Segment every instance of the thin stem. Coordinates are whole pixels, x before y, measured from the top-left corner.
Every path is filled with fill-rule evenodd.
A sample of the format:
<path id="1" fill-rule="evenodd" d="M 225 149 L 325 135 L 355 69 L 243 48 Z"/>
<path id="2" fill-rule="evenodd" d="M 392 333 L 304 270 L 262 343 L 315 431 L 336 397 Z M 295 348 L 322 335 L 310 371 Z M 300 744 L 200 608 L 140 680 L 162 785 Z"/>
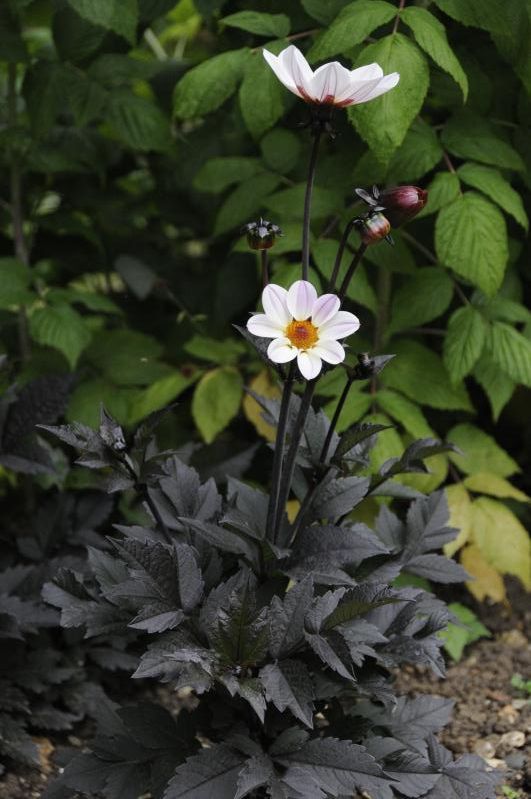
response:
<path id="1" fill-rule="evenodd" d="M 409 330 L 410 333 L 426 335 L 440 336 L 444 337 L 446 335 L 447 331 L 443 329 L 436 328 L 422 327 L 416 327 Z"/>
<path id="2" fill-rule="evenodd" d="M 361 243 L 353 257 L 352 260 L 338 293 L 339 299 L 343 301 L 354 273 L 360 262 L 367 248 L 367 244 Z"/>
<path id="3" fill-rule="evenodd" d="M 289 415 L 289 409 L 293 386 L 294 378 L 294 364 L 292 363 L 286 380 L 284 386 L 279 414 L 273 461 L 271 491 L 268 509 L 266 525 L 266 538 L 271 541 L 274 540 L 276 518 L 281 485 L 287 423 Z"/>
<path id="4" fill-rule="evenodd" d="M 455 168 L 447 152 L 445 150 L 443 153 L 443 159 L 448 170 L 453 174 L 457 173 L 456 172 Z"/>
<path id="5" fill-rule="evenodd" d="M 283 512 L 288 499 L 295 469 L 297 453 L 299 448 L 301 438 L 315 388 L 316 383 L 315 379 L 307 382 L 301 401 L 299 409 L 291 434 L 290 443 L 283 471 L 275 518 L 273 541 L 277 540 L 278 532 L 282 519 Z"/>
<path id="6" fill-rule="evenodd" d="M 138 476 L 129 455 L 125 454 L 121 461 L 125 466 L 127 471 L 133 480 L 135 490 L 142 500 L 146 502 L 157 524 L 160 528 L 169 544 L 172 539 L 167 527 L 160 514 L 155 504 L 149 495 L 147 484 L 138 482 Z"/>
<path id="7" fill-rule="evenodd" d="M 307 182 L 304 202 L 303 225 L 302 252 L 302 279 L 308 281 L 310 249 L 310 235 L 311 205 L 316 166 L 320 140 L 322 135 L 320 129 L 314 133 L 314 139 L 310 157 Z"/>
<path id="8" fill-rule="evenodd" d="M 267 249 L 260 250 L 261 261 L 262 284 L 264 289 L 269 283 L 269 254 Z"/>
<path id="9" fill-rule="evenodd" d="M 324 465 L 328 454 L 328 450 L 341 413 L 343 409 L 351 387 L 355 377 L 349 377 L 344 387 L 337 404 L 333 415 L 330 424 L 319 458 L 319 463 Z"/>
<path id="10" fill-rule="evenodd" d="M 356 219 L 352 219 L 346 225 L 341 238 L 338 249 L 332 273 L 329 282 L 329 291 L 334 292 L 340 269 L 343 255 L 348 242 L 348 239 L 352 230 L 355 225 Z"/>
<path id="11" fill-rule="evenodd" d="M 404 8 L 405 4 L 405 0 L 400 0 L 400 1 L 392 32 L 394 34 L 397 32 L 400 20 L 400 13 Z"/>

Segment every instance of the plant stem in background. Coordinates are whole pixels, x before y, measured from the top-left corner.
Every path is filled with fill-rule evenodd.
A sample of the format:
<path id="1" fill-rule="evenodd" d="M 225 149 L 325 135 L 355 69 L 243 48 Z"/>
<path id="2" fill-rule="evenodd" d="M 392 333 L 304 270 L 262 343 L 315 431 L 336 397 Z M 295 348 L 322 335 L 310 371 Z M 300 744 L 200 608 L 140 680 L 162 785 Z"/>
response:
<path id="1" fill-rule="evenodd" d="M 348 242 L 348 239 L 356 222 L 356 218 L 349 221 L 345 227 L 340 241 L 331 277 L 329 281 L 328 288 L 329 292 L 334 292 L 336 283 L 339 275 L 343 254 Z"/>
<path id="2" fill-rule="evenodd" d="M 367 244 L 361 243 L 353 257 L 350 265 L 343 281 L 338 292 L 338 295 L 341 301 L 343 301 L 349 286 L 351 280 L 367 248 Z"/>
<path id="3" fill-rule="evenodd" d="M 282 396 L 276 435 L 272 473 L 271 490 L 266 525 L 266 536 L 268 540 L 273 541 L 275 533 L 275 524 L 282 477 L 282 471 L 287 423 L 294 378 L 294 364 L 291 363 L 287 378 L 285 382 Z"/>
<path id="4" fill-rule="evenodd" d="M 261 259 L 261 263 L 262 283 L 264 289 L 269 283 L 269 258 L 267 249 L 263 249 L 260 251 Z"/>
<path id="5" fill-rule="evenodd" d="M 391 273 L 387 268 L 380 266 L 378 271 L 377 290 L 377 297 L 378 301 L 376 321 L 373 344 L 373 348 L 375 353 L 379 352 L 385 341 L 385 335 L 388 323 L 389 307 L 391 295 L 392 281 Z"/>
<path id="6" fill-rule="evenodd" d="M 319 146 L 321 135 L 321 131 L 317 130 L 314 134 L 314 139 L 310 159 L 306 189 L 304 203 L 302 244 L 302 280 L 308 280 L 310 251 L 310 230 L 311 204 Z"/>
<path id="7" fill-rule="evenodd" d="M 14 248 L 15 257 L 25 265 L 29 267 L 29 255 L 23 228 L 22 191 L 20 165 L 18 158 L 12 153 L 10 173 L 10 204 L 13 228 Z M 17 122 L 17 96 L 16 91 L 17 67 L 16 63 L 9 63 L 7 79 L 7 100 L 8 122 L 10 128 L 14 129 Z M 30 348 L 27 319 L 25 307 L 21 305 L 18 314 L 18 331 L 19 351 L 22 361 L 27 361 L 30 356 Z"/>
<path id="8" fill-rule="evenodd" d="M 302 435 L 317 381 L 314 379 L 307 382 L 302 396 L 298 413 L 292 429 L 289 446 L 284 467 L 282 472 L 282 476 L 276 510 L 276 517 L 274 522 L 273 543 L 277 540 L 279 530 L 282 519 L 282 515 L 288 500 L 296 464 L 296 458 Z"/>
<path id="9" fill-rule="evenodd" d="M 330 424 L 319 458 L 319 464 L 325 464 L 331 440 L 347 398 L 351 387 L 355 379 L 355 375 L 348 377 L 347 381 L 340 396 L 333 415 Z"/>

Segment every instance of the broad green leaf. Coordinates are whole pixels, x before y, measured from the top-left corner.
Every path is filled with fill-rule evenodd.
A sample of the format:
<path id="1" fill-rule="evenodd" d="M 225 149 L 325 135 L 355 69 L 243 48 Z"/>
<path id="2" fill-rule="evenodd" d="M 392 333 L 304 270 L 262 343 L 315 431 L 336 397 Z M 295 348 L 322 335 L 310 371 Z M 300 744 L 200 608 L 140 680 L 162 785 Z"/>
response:
<path id="1" fill-rule="evenodd" d="M 469 545 L 464 548 L 460 554 L 460 563 L 471 576 L 473 580 L 465 584 L 470 592 L 478 601 L 483 602 L 488 596 L 494 603 L 503 602 L 506 597 L 505 586 L 501 575 L 498 570 L 487 561 L 479 547 L 475 545 Z"/>
<path id="2" fill-rule="evenodd" d="M 195 334 L 184 346 L 185 351 L 197 358 L 210 362 L 224 365 L 234 363 L 242 353 L 245 353 L 245 345 L 239 340 L 232 338 L 221 340 Z"/>
<path id="3" fill-rule="evenodd" d="M 27 60 L 28 55 L 24 41 L 21 34 L 20 25 L 16 17 L 11 11 L 8 6 L 4 5 L 0 10 L 0 59 L 5 62 L 16 63 L 23 62 Z"/>
<path id="4" fill-rule="evenodd" d="M 71 66 L 64 67 L 67 75 L 66 90 L 68 101 L 77 125 L 82 126 L 86 125 L 99 117 L 106 104 L 108 95 L 105 89 L 95 81 L 90 79 L 84 72 Z"/>
<path id="5" fill-rule="evenodd" d="M 252 177 L 264 169 L 257 158 L 248 156 L 226 156 L 209 159 L 205 162 L 194 178 L 193 184 L 196 189 L 206 192 L 216 194 L 220 193 L 232 184 L 241 182 Z"/>
<path id="6" fill-rule="evenodd" d="M 364 104 L 351 106 L 348 110 L 349 119 L 380 161 L 388 162 L 394 152 L 402 143 L 411 124 L 421 109 L 429 84 L 429 69 L 424 55 L 412 41 L 400 33 L 393 33 L 366 47 L 359 56 L 355 66 L 359 66 L 374 62 L 379 63 L 386 75 L 395 71 L 400 72 L 400 82 L 397 87 L 378 98 Z"/>
<path id="7" fill-rule="evenodd" d="M 354 303 L 359 304 L 375 312 L 377 307 L 377 301 L 375 292 L 369 281 L 366 268 L 362 262 L 357 268 L 353 278 L 350 283 L 346 294 Z M 335 240 L 318 238 L 312 246 L 311 251 L 317 267 L 327 281 L 331 277 L 339 242 Z M 343 257 L 342 264 L 339 274 L 338 284 L 340 284 L 347 271 L 352 255 L 347 251 Z"/>
<path id="8" fill-rule="evenodd" d="M 509 255 L 506 225 L 503 216 L 497 207 L 480 195 L 473 192 L 467 192 L 438 213 L 435 230 L 435 244 L 437 255 L 441 263 L 449 267 L 490 296 L 496 293 L 502 283 Z"/>
<path id="9" fill-rule="evenodd" d="M 280 219 L 298 220 L 303 218 L 304 197 L 306 189 L 306 183 L 300 183 L 271 195 L 265 202 L 265 206 Z M 339 191 L 318 185 L 314 187 L 312 201 L 312 218 L 316 219 L 325 217 L 336 212 L 342 201 Z"/>
<path id="10" fill-rule="evenodd" d="M 26 265 L 14 258 L 0 258 L 0 309 L 7 309 L 11 306 L 18 306 L 32 301 L 36 297 L 28 288 L 30 282 L 31 274 L 29 269 Z"/>
<path id="11" fill-rule="evenodd" d="M 531 387 L 531 341 L 513 327 L 503 322 L 494 322 L 491 326 L 487 342 L 487 350 L 492 361 L 498 368 L 516 382 Z"/>
<path id="12" fill-rule="evenodd" d="M 245 67 L 244 77 L 240 87 L 239 96 L 240 108 L 246 127 L 254 138 L 259 138 L 277 122 L 284 112 L 284 104 L 285 90 L 274 73 L 265 62 L 261 51 L 255 51 L 250 55 Z"/>
<path id="13" fill-rule="evenodd" d="M 205 441 L 210 444 L 215 438 L 229 423 L 237 413 L 240 406 L 243 389 L 242 377 L 234 367 L 221 367 L 206 373 L 199 382 L 196 388 L 192 402 L 192 412 L 195 422 Z"/>
<path id="14" fill-rule="evenodd" d="M 441 69 L 447 72 L 454 79 L 461 89 L 464 101 L 466 101 L 468 90 L 468 79 L 461 65 L 450 46 L 448 42 L 444 25 L 432 14 L 427 9 L 417 6 L 408 6 L 402 11 L 400 18 L 412 31 L 417 42 Z"/>
<path id="15" fill-rule="evenodd" d="M 290 22 L 289 17 L 284 14 L 273 14 L 250 10 L 245 10 L 230 15 L 221 19 L 219 24 L 238 28 L 259 35 L 266 36 L 272 38 L 283 38 L 288 35 L 290 28 Z"/>
<path id="16" fill-rule="evenodd" d="M 457 618 L 461 624 L 459 625 L 452 623 L 448 625 L 447 629 L 439 634 L 444 641 L 444 648 L 456 662 L 461 659 L 464 649 L 467 645 L 483 637 L 490 637 L 491 633 L 478 619 L 475 613 L 465 606 L 458 603 L 449 603 L 448 608 Z"/>
<path id="17" fill-rule="evenodd" d="M 119 90 L 112 93 L 106 108 L 106 120 L 120 140 L 133 149 L 144 151 L 165 151 L 170 147 L 172 140 L 169 121 L 163 112 L 154 102 L 135 95 L 126 90 Z"/>
<path id="18" fill-rule="evenodd" d="M 286 174 L 292 170 L 298 162 L 301 148 L 300 138 L 291 131 L 280 128 L 276 128 L 263 137 L 260 144 L 263 159 L 267 167 L 282 174 Z"/>
<path id="19" fill-rule="evenodd" d="M 476 380 L 486 393 L 491 405 L 493 417 L 496 422 L 501 412 L 513 394 L 515 387 L 515 382 L 506 374 L 484 353 L 480 358 L 474 370 L 473 375 Z"/>
<path id="20" fill-rule="evenodd" d="M 443 156 L 443 151 L 436 134 L 432 127 L 418 117 L 412 124 L 402 144 L 394 154 L 390 163 L 387 176 L 389 182 L 405 183 L 407 181 L 417 180 L 436 166 Z"/>
<path id="21" fill-rule="evenodd" d="M 504 5 L 500 4 L 499 0 L 435 0 L 436 5 L 445 13 L 454 19 L 468 26 L 475 26 L 490 31 L 497 31 L 503 29 L 506 24 L 506 17 Z"/>
<path id="22" fill-rule="evenodd" d="M 184 391 L 193 381 L 193 377 L 185 376 L 180 372 L 174 372 L 154 382 L 147 388 L 141 392 L 138 392 L 131 404 L 127 420 L 129 424 L 135 424 L 152 413 L 165 407 Z"/>
<path id="23" fill-rule="evenodd" d="M 527 324 L 531 323 L 531 311 L 522 304 L 498 295 L 481 307 L 489 319 L 515 323 L 522 323 Z"/>
<path id="24" fill-rule="evenodd" d="M 392 458 L 398 458 L 404 453 L 404 444 L 401 436 L 393 424 L 391 419 L 384 413 L 371 413 L 368 417 L 364 417 L 363 421 L 373 424 L 385 425 L 388 429 L 382 430 L 376 438 L 375 443 L 370 452 L 370 459 L 371 465 L 374 470 L 378 470 L 385 462 Z"/>
<path id="25" fill-rule="evenodd" d="M 403 427 L 408 433 L 417 438 L 422 438 L 435 437 L 435 434 L 418 405 L 397 392 L 383 389 L 378 392 L 376 396 L 377 405 Z"/>
<path id="26" fill-rule="evenodd" d="M 173 98 L 173 105 L 174 115 L 179 119 L 188 119 L 210 113 L 218 109 L 235 91 L 242 76 L 249 51 L 245 48 L 243 49 L 224 52 L 205 61 L 188 71 L 176 85 Z"/>
<path id="27" fill-rule="evenodd" d="M 74 64 L 81 62 L 98 50 L 107 34 L 107 30 L 99 25 L 92 23 L 81 17 L 68 5 L 63 5 L 54 12 L 51 25 L 55 47 L 60 58 L 64 61 L 68 61 Z"/>
<path id="28" fill-rule="evenodd" d="M 329 25 L 346 4 L 351 0 L 301 0 L 301 4 L 310 17 L 325 25 Z"/>
<path id="29" fill-rule="evenodd" d="M 393 232 L 394 245 L 390 246 L 387 242 L 383 241 L 368 248 L 363 259 L 384 269 L 394 272 L 406 274 L 413 274 L 417 270 L 415 259 L 408 245 L 400 234 L 400 231 Z"/>
<path id="30" fill-rule="evenodd" d="M 440 316 L 446 311 L 453 297 L 453 282 L 446 272 L 439 267 L 426 267 L 418 270 L 413 276 L 407 278 L 400 288 L 394 293 L 391 314 L 391 320 L 388 329 L 390 333 L 419 326 Z"/>
<path id="31" fill-rule="evenodd" d="M 97 429 L 100 423 L 100 406 L 102 402 L 108 411 L 119 423 L 124 425 L 129 423 L 131 405 L 136 401 L 138 393 L 137 388 L 127 387 L 119 387 L 105 378 L 97 378 L 80 383 L 75 389 L 70 398 L 66 415 L 67 421 L 81 423 Z"/>
<path id="32" fill-rule="evenodd" d="M 371 398 L 369 394 L 362 391 L 358 388 L 353 387 L 351 390 L 340 414 L 337 426 L 337 431 L 340 432 L 344 430 L 360 420 L 366 414 L 370 407 L 371 403 Z M 336 408 L 338 397 L 324 405 L 324 411 L 330 420 Z"/>
<path id="33" fill-rule="evenodd" d="M 148 385 L 174 372 L 171 368 L 161 363 L 158 359 L 162 352 L 162 347 L 155 339 L 139 332 L 125 329 L 104 330 L 95 335 L 87 353 L 88 359 L 111 381 L 118 385 Z"/>
<path id="34" fill-rule="evenodd" d="M 418 218 L 432 214 L 451 203 L 459 197 L 460 191 L 460 182 L 458 176 L 454 173 L 446 171 L 437 173 L 427 189 L 428 193 L 428 200 L 426 205 L 420 212 L 417 217 Z"/>
<path id="35" fill-rule="evenodd" d="M 475 163 L 466 163 L 459 167 L 457 174 L 463 182 L 482 192 L 509 214 L 527 231 L 529 222 L 520 196 L 498 170 Z"/>
<path id="36" fill-rule="evenodd" d="M 468 492 L 462 483 L 459 482 L 446 487 L 445 490 L 450 514 L 449 521 L 449 525 L 459 531 L 457 537 L 443 545 L 444 553 L 450 558 L 469 541 L 472 528 L 472 503 Z"/>
<path id="37" fill-rule="evenodd" d="M 60 63 L 41 60 L 35 62 L 25 74 L 22 90 L 30 120 L 32 132 L 35 137 L 42 137 L 49 133 L 54 124 L 64 98 L 62 94 L 66 88 L 64 80 L 64 70 Z"/>
<path id="38" fill-rule="evenodd" d="M 479 428 L 467 423 L 463 423 L 452 428 L 447 435 L 447 439 L 461 450 L 463 454 L 451 453 L 449 457 L 461 471 L 467 474 L 474 474 L 478 472 L 486 472 L 503 477 L 507 477 L 519 471 L 519 465 L 496 442 L 492 437 Z"/>
<path id="39" fill-rule="evenodd" d="M 356 0 L 347 5 L 334 20 L 317 38 L 308 53 L 308 61 L 318 61 L 326 59 L 336 54 L 351 50 L 355 45 L 363 42 L 372 31 L 390 21 L 396 14 L 396 8 L 383 0 Z"/>
<path id="40" fill-rule="evenodd" d="M 265 198 L 273 192 L 280 182 L 280 176 L 267 172 L 263 172 L 244 181 L 226 198 L 217 215 L 214 227 L 214 235 L 219 235 L 232 229 L 236 229 L 243 223 L 251 220 L 265 205 Z"/>
<path id="41" fill-rule="evenodd" d="M 262 408 L 251 394 L 246 391 L 243 401 L 243 408 L 245 416 L 254 426 L 258 433 L 268 441 L 274 441 L 276 436 L 276 428 L 265 421 L 263 417 L 264 412 Z M 277 382 L 272 379 L 269 370 L 265 369 L 253 378 L 248 386 L 248 390 L 253 392 L 259 396 L 280 401 L 281 397 L 281 393 Z"/>
<path id="42" fill-rule="evenodd" d="M 471 491 L 490 495 L 499 498 L 507 498 L 514 499 L 521 502 L 531 502 L 531 498 L 527 496 L 524 492 L 519 490 L 503 477 L 490 473 L 479 472 L 466 477 L 463 484 Z"/>
<path id="43" fill-rule="evenodd" d="M 138 5 L 137 0 L 68 0 L 69 5 L 83 18 L 90 22 L 112 31 L 122 36 L 131 43 L 135 43 L 138 20 Z"/>
<path id="44" fill-rule="evenodd" d="M 531 10 L 528 0 L 505 0 L 503 7 L 505 20 L 501 27 L 490 29 L 491 36 L 499 52 L 505 60 L 511 64 L 515 72 L 519 76 L 529 96 L 531 93 Z"/>
<path id="45" fill-rule="evenodd" d="M 499 137 L 487 119 L 465 110 L 454 115 L 446 124 L 442 133 L 442 142 L 450 153 L 464 159 L 470 159 L 503 168 L 522 171 L 526 168 L 521 157 L 515 149 L 503 139 Z"/>
<path id="46" fill-rule="evenodd" d="M 498 571 L 504 574 L 508 573 L 518 576 L 527 589 L 531 589 L 531 540 L 526 530 L 515 515 L 502 503 L 486 497 L 481 497 L 473 502 L 473 539 L 488 563 Z"/>
<path id="47" fill-rule="evenodd" d="M 33 340 L 42 345 L 49 346 L 60 351 L 68 361 L 70 368 L 74 369 L 81 354 L 88 345 L 91 339 L 91 334 L 83 319 L 77 312 L 67 305 L 58 305 L 53 307 L 49 306 L 37 309 L 31 316 L 29 322 L 30 334 Z"/>
<path id="48" fill-rule="evenodd" d="M 487 337 L 487 325 L 481 313 L 470 304 L 455 311 L 449 321 L 443 348 L 443 360 L 453 383 L 457 383 L 464 377 L 470 373 L 481 355 Z"/>
<path id="49" fill-rule="evenodd" d="M 422 344 L 412 340 L 401 340 L 393 344 L 393 350 L 397 355 L 381 374 L 381 383 L 386 386 L 402 392 L 410 399 L 423 405 L 444 410 L 468 410 L 472 409 L 466 390 L 463 385 L 452 386 L 441 358 L 432 350 Z"/>

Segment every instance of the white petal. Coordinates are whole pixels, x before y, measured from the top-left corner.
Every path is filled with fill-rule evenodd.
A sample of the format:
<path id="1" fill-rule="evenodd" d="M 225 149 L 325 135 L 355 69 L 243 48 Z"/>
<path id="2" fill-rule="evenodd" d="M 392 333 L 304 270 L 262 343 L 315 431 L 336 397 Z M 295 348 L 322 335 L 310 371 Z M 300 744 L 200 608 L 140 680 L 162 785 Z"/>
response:
<path id="1" fill-rule="evenodd" d="M 334 294 L 324 294 L 316 300 L 313 306 L 311 317 L 312 323 L 317 327 L 321 326 L 337 313 L 340 307 L 340 299 Z"/>
<path id="2" fill-rule="evenodd" d="M 311 99 L 313 72 L 302 53 L 297 47 L 290 45 L 279 54 L 279 59 L 283 67 L 289 76 L 294 85 L 298 90 L 299 96 L 306 98 Z"/>
<path id="3" fill-rule="evenodd" d="M 317 344 L 312 348 L 312 352 L 319 356 L 320 358 L 328 363 L 336 365 L 344 360 L 345 356 L 345 350 L 339 342 L 334 340 L 324 340 L 326 341 L 319 340 Z"/>
<path id="4" fill-rule="evenodd" d="M 286 337 L 275 338 L 269 345 L 267 352 L 269 359 L 276 363 L 285 363 L 294 359 L 297 355 L 298 350 L 296 349 Z"/>
<path id="5" fill-rule="evenodd" d="M 262 294 L 262 304 L 265 312 L 270 320 L 284 328 L 293 320 L 287 308 L 287 290 L 279 285 L 273 284 L 268 284 L 265 288 Z"/>
<path id="6" fill-rule="evenodd" d="M 321 358 L 316 354 L 314 350 L 310 350 L 306 351 L 298 351 L 297 360 L 298 367 L 301 373 L 306 379 L 310 380 L 316 377 L 320 373 L 322 366 Z"/>
<path id="7" fill-rule="evenodd" d="M 284 328 L 272 321 L 269 317 L 264 314 L 253 314 L 247 322 L 247 329 L 254 335 L 267 338 L 276 338 L 284 335 Z"/>
<path id="8" fill-rule="evenodd" d="M 344 106 L 365 102 L 368 95 L 379 86 L 383 78 L 374 78 L 366 81 L 353 81 L 351 84 L 351 88 L 348 94 L 344 94 L 340 97 L 336 98 L 336 105 Z"/>
<path id="9" fill-rule="evenodd" d="M 374 99 L 394 88 L 399 82 L 400 74 L 395 72 L 382 78 L 376 87 L 370 91 L 368 95 L 363 98 L 362 102 L 366 102 Z M 356 99 L 356 103 L 360 101 Z"/>
<path id="10" fill-rule="evenodd" d="M 308 319 L 311 315 L 314 304 L 317 298 L 317 292 L 313 285 L 308 281 L 300 280 L 294 283 L 290 288 L 287 295 L 287 303 L 288 309 L 295 320 L 299 321 Z"/>
<path id="11" fill-rule="evenodd" d="M 355 69 L 350 72 L 351 80 L 354 81 L 362 81 L 371 80 L 377 78 L 382 78 L 384 74 L 380 65 L 376 63 L 372 63 Z"/>
<path id="12" fill-rule="evenodd" d="M 321 103 L 332 103 L 338 95 L 342 94 L 350 88 L 350 72 L 338 62 L 331 62 L 320 67 L 315 71 L 312 82 L 312 95 L 316 102 Z"/>
<path id="13" fill-rule="evenodd" d="M 263 49 L 263 56 L 277 77 L 285 87 L 303 99 L 303 96 L 294 83 L 290 73 L 287 70 L 280 58 L 271 53 L 265 49 Z"/>
<path id="14" fill-rule="evenodd" d="M 331 339 L 333 340 L 342 339 L 356 332 L 360 326 L 360 320 L 353 314 L 346 311 L 339 311 L 336 315 L 319 328 L 319 343 Z"/>

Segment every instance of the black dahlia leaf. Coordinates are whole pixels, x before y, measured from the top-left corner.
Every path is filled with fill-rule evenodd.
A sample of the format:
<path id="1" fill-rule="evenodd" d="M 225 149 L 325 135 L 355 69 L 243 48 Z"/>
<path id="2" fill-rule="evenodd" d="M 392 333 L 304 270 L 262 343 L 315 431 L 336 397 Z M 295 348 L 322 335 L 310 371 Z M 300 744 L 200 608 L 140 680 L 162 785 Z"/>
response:
<path id="1" fill-rule="evenodd" d="M 267 700 L 273 703 L 280 712 L 289 709 L 294 716 L 309 727 L 313 729 L 313 689 L 310 674 L 305 665 L 299 661 L 287 659 L 276 663 L 269 664 L 262 668 L 259 675 L 261 681 L 264 686 Z"/>
<path id="2" fill-rule="evenodd" d="M 349 671 L 344 663 L 329 642 L 324 636 L 317 634 L 313 634 L 307 633 L 305 637 L 313 652 L 319 657 L 322 662 L 345 679 L 351 682 L 355 681 L 353 674 Z"/>
<path id="3" fill-rule="evenodd" d="M 247 796 L 254 790 L 259 787 L 263 786 L 276 779 L 273 762 L 267 755 L 263 754 L 250 758 L 246 762 L 239 774 L 234 799 L 242 799 Z"/>
<path id="4" fill-rule="evenodd" d="M 196 755 L 188 758 L 186 762 L 178 767 L 164 794 L 164 799 L 220 799 L 234 799 L 237 790 L 238 776 L 246 760 L 243 756 L 224 744 L 218 744 L 211 747 L 204 749 Z"/>
<path id="5" fill-rule="evenodd" d="M 365 584 L 350 589 L 345 593 L 337 607 L 326 620 L 325 625 L 326 629 L 332 629 L 372 610 L 386 604 L 407 601 L 404 596 L 393 591 L 386 586 Z"/>
<path id="6" fill-rule="evenodd" d="M 223 523 L 231 525 L 247 535 L 258 540 L 263 540 L 265 536 L 265 529 L 269 500 L 269 496 L 263 492 L 249 486 L 233 478 L 229 478 L 228 483 L 227 498 L 230 505 L 223 518 Z"/>
<path id="7" fill-rule="evenodd" d="M 389 554 L 389 550 L 372 531 L 364 524 L 352 524 L 339 527 L 331 525 L 325 526 L 312 525 L 301 530 L 298 536 L 295 550 L 291 562 L 309 570 L 318 566 L 322 568 L 324 565 L 341 567 L 354 565 L 358 565 L 364 560 L 373 556 Z"/>
<path id="8" fill-rule="evenodd" d="M 407 563 L 407 572 L 423 577 L 432 581 L 446 584 L 464 582 L 471 577 L 462 566 L 451 559 L 443 555 L 431 554 L 420 555 L 415 557 Z"/>
<path id="9" fill-rule="evenodd" d="M 223 551 L 234 554 L 245 556 L 250 562 L 255 563 L 257 559 L 258 554 L 257 550 L 250 540 L 244 538 L 236 533 L 217 525 L 188 518 L 184 518 L 181 520 L 188 529 L 202 538 L 209 544 Z"/>
<path id="10" fill-rule="evenodd" d="M 369 489 L 370 482 L 369 478 L 351 477 L 331 479 L 322 482 L 315 492 L 312 504 L 312 516 L 316 519 L 334 519 L 350 513 L 361 501 L 366 495 Z"/>
<path id="11" fill-rule="evenodd" d="M 15 719 L 9 715 L 2 713 L 0 715 L 0 752 L 6 756 L 26 765 L 33 766 L 38 766 L 40 763 L 39 753 L 37 747 L 30 736 L 26 731 L 24 722 Z"/>
<path id="12" fill-rule="evenodd" d="M 440 775 L 429 761 L 419 753 L 404 749 L 401 743 L 392 738 L 385 738 L 371 737 L 364 742 L 368 750 L 382 766 L 388 776 L 395 780 L 393 787 L 399 794 L 412 799 L 423 796 L 429 790 L 434 787 L 440 779 Z"/>
<path id="13" fill-rule="evenodd" d="M 415 501 L 408 510 L 407 517 L 407 531 L 403 558 L 406 562 L 415 555 L 422 554 L 431 550 L 438 549 L 455 538 L 458 531 L 448 526 L 449 512 L 445 491 L 438 491 L 425 498 Z"/>
<path id="14" fill-rule="evenodd" d="M 269 623 L 270 651 L 274 658 L 285 657 L 304 639 L 304 625 L 305 617 L 311 605 L 314 593 L 312 577 L 308 576 L 289 590 L 282 601 L 275 595 L 271 603 L 269 615 Z"/>
<path id="15" fill-rule="evenodd" d="M 438 731 L 446 725 L 450 719 L 454 703 L 452 700 L 435 696 L 424 695 L 413 699 L 406 697 L 399 697 L 395 707 L 391 712 L 375 706 L 367 710 L 366 714 L 377 727 L 382 729 L 409 749 L 413 749 L 425 755 L 426 751 L 426 740 L 431 733 Z"/>
<path id="16" fill-rule="evenodd" d="M 451 753 L 440 744 L 433 735 L 429 737 L 428 744 L 428 756 L 431 762 L 441 773 L 440 779 L 431 791 L 426 795 L 426 799 L 494 799 L 496 786 L 503 781 L 503 774 L 495 770 L 488 771 L 485 761 L 476 755 L 466 754 L 453 762 Z"/>
<path id="17" fill-rule="evenodd" d="M 387 425 L 368 423 L 360 423 L 353 426 L 343 433 L 331 460 L 336 463 L 340 463 L 344 459 L 349 459 L 349 455 L 356 445 L 374 436 L 381 431 L 392 427 L 392 425 Z"/>

